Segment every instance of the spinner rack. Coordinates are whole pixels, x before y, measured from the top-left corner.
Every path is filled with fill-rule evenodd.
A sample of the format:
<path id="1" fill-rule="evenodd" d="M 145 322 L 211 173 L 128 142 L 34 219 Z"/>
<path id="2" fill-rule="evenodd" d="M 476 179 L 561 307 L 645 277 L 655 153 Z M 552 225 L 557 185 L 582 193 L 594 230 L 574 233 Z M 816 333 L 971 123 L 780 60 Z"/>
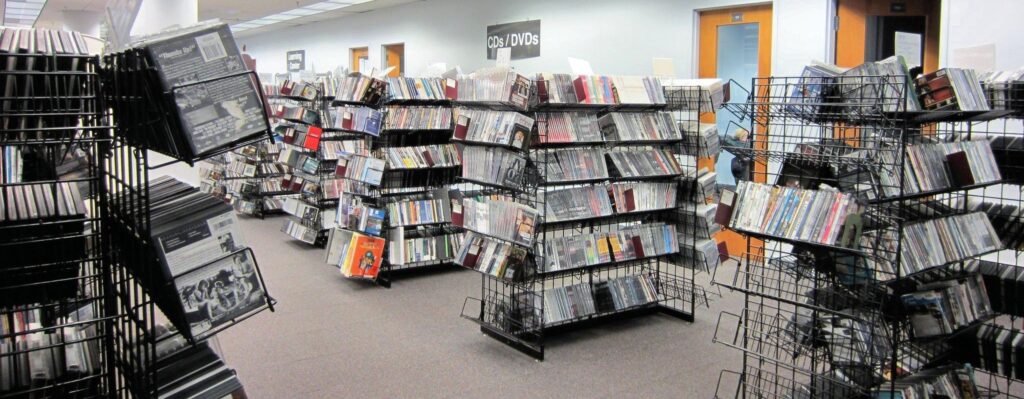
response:
<path id="1" fill-rule="evenodd" d="M 345 185 L 360 186 L 365 193 L 355 193 L 343 188 L 335 189 L 341 195 L 358 197 L 365 205 L 379 208 L 382 204 L 383 187 L 375 187 L 368 183 L 346 177 L 336 176 L 336 168 L 340 155 L 329 159 L 324 157 L 323 143 L 334 141 L 349 141 L 362 143 L 368 151 L 361 156 L 374 157 L 375 151 L 385 145 L 383 139 L 363 131 L 334 127 L 325 127 L 321 140 L 320 161 L 320 176 L 322 182 L 332 181 L 332 185 L 338 180 Z M 381 132 L 383 135 L 383 122 L 387 116 L 384 107 L 384 98 L 380 98 L 377 102 L 371 102 L 340 100 L 333 97 L 324 97 L 322 109 L 325 117 L 331 118 L 330 107 L 359 107 L 372 109 L 381 112 Z M 373 280 L 376 284 L 390 288 L 390 279 L 385 276 L 385 266 L 388 256 L 386 244 L 383 254 L 384 259 L 377 279 Z M 322 188 L 319 203 L 321 210 L 338 208 L 340 198 L 327 198 Z M 387 218 L 382 227 L 382 235 L 386 234 Z M 322 231 L 325 241 L 329 230 Z M 385 181 L 382 177 L 382 186 Z"/>
<path id="2" fill-rule="evenodd" d="M 307 148 L 301 143 L 287 143 L 275 137 L 276 144 L 281 149 L 289 149 L 314 158 L 318 161 L 317 170 L 311 173 L 302 170 L 301 165 L 294 167 L 288 165 L 282 166 L 290 172 L 280 179 L 281 183 L 280 191 L 261 193 L 266 196 L 282 196 L 296 198 L 308 205 L 312 206 L 318 210 L 315 215 L 289 215 L 281 230 L 293 238 L 317 247 L 321 247 L 326 244 L 328 229 L 323 228 L 323 210 L 329 208 L 329 201 L 324 198 L 323 187 L 326 175 L 321 141 L 326 140 L 326 133 L 321 137 L 316 149 Z M 272 96 L 267 99 L 272 103 L 277 102 L 296 104 L 300 107 L 317 115 L 317 123 L 310 124 L 305 121 L 279 118 L 279 126 L 286 125 L 296 125 L 307 129 L 315 127 L 322 127 L 326 120 L 325 110 L 331 99 L 323 95 L 323 87 L 319 87 L 316 96 L 312 99 L 296 96 Z M 285 187 L 285 185 L 293 185 L 293 179 L 301 178 L 309 182 L 314 182 L 317 186 L 317 190 L 307 191 L 303 188 Z M 297 224 L 307 232 L 315 232 L 311 234 L 302 234 L 302 238 L 295 237 L 286 231 L 292 224 Z"/>
<path id="3" fill-rule="evenodd" d="M 109 148 L 100 154 L 100 164 L 105 165 L 101 181 L 103 187 L 101 203 L 105 220 L 104 233 L 110 239 L 106 248 L 112 272 L 107 287 L 114 299 L 108 303 L 108 313 L 119 315 L 113 321 L 107 339 L 110 350 L 107 354 L 117 392 L 112 395 L 122 397 L 157 397 L 161 383 L 157 367 L 157 344 L 175 335 L 157 338 L 157 326 L 162 316 L 148 286 L 144 283 L 160 272 L 154 267 L 138 267 L 158 262 L 150 240 L 151 224 L 149 183 L 150 172 L 182 161 L 191 165 L 207 157 L 214 157 L 240 147 L 265 141 L 267 137 L 234 143 L 197 159 L 178 159 L 155 165 L 151 164 L 148 149 L 140 139 L 146 135 L 174 131 L 169 118 L 175 118 L 175 112 L 166 108 L 165 102 L 152 100 L 173 97 L 173 92 L 183 87 L 208 83 L 243 75 L 250 75 L 258 88 L 260 83 L 255 72 L 248 71 L 176 87 L 165 93 L 155 92 L 146 76 L 154 76 L 158 72 L 145 64 L 134 50 L 106 55 L 102 75 L 104 98 L 108 102 L 115 128 Z M 276 301 L 267 296 L 267 305 L 235 318 L 205 334 L 207 338 L 267 309 L 273 310 Z M 256 269 L 260 284 L 265 286 L 257 264 Z M 201 339 L 188 342 L 193 346 L 205 340 Z"/>
<path id="4" fill-rule="evenodd" d="M 988 98 L 991 112 L 935 112 L 913 116 L 914 126 L 921 120 L 925 121 L 920 129 L 931 131 L 945 141 L 986 139 L 990 143 L 1003 180 L 995 182 L 971 185 L 947 193 L 936 195 L 937 199 L 962 201 L 960 211 L 984 209 L 1003 242 L 1004 250 L 982 257 L 978 262 L 966 262 L 948 267 L 953 275 L 981 272 L 995 316 L 955 334 L 948 339 L 951 350 L 943 354 L 945 362 L 956 364 L 971 364 L 980 394 L 988 397 L 1024 398 L 1024 365 L 1021 361 L 1020 336 L 1024 331 L 1024 309 L 1019 304 L 1024 292 L 1020 282 L 1024 279 L 1024 248 L 1019 229 L 1024 223 L 1024 198 L 1024 177 L 1021 160 L 1024 156 L 1024 85 L 1020 81 L 987 86 L 986 91 L 1002 91 L 1006 96 Z"/>
<path id="5" fill-rule="evenodd" d="M 0 397 L 105 397 L 118 391 L 117 369 L 114 364 L 114 325 L 124 318 L 112 286 L 112 276 L 121 269 L 107 261 L 108 246 L 106 205 L 102 178 L 104 165 L 99 158 L 110 146 L 109 125 L 101 93 L 98 57 L 86 55 L 9 53 L 3 58 L 17 69 L 3 70 L 0 75 L 7 83 L 7 94 L 0 99 L 0 118 L 4 122 L 0 134 L 0 145 L 5 157 L 21 156 L 24 160 L 22 171 L 12 168 L 13 159 L 5 160 L 0 188 L 6 220 L 0 222 L 0 235 L 5 237 L 0 247 L 5 259 L 0 271 L 0 376 L 6 383 L 0 390 Z M 14 205 L 30 203 L 25 199 L 17 199 L 13 190 L 44 188 L 51 190 L 35 199 L 36 210 L 30 218 L 13 216 Z M 68 212 L 59 194 L 63 185 L 75 185 L 82 197 L 77 199 L 81 214 Z M 91 357 L 76 374 L 64 369 L 66 353 L 89 352 Z M 68 174 L 60 168 L 80 161 L 79 167 Z M 35 365 L 49 373 L 41 376 L 31 372 Z M 44 217 L 43 208 L 48 208 L 52 215 Z"/>
<path id="6" fill-rule="evenodd" d="M 1013 282 L 1020 274 L 1021 251 L 1017 248 L 984 252 L 912 273 L 903 271 L 904 228 L 911 223 L 971 212 L 973 200 L 990 201 L 1021 207 L 1020 178 L 1004 160 L 1022 155 L 1019 147 L 993 148 L 1003 174 L 1003 180 L 922 192 L 907 192 L 907 146 L 923 142 L 948 142 L 976 137 L 1020 139 L 1020 126 L 1019 112 L 906 111 L 907 78 L 893 75 L 846 75 L 832 79 L 782 77 L 754 78 L 747 99 L 726 108 L 750 122 L 751 146 L 726 148 L 748 162 L 748 174 L 742 180 L 815 189 L 825 184 L 856 196 L 862 206 L 863 233 L 854 245 L 828 245 L 747 231 L 733 230 L 747 238 L 735 274 L 716 273 L 714 283 L 743 294 L 744 306 L 739 312 L 723 311 L 719 316 L 713 341 L 742 352 L 743 361 L 738 370 L 722 370 L 715 397 L 756 398 L 856 398 L 894 395 L 901 384 L 935 381 L 943 373 L 969 371 L 982 397 L 1021 397 L 1021 379 L 1005 374 L 1015 368 L 986 370 L 995 363 L 967 366 L 980 348 L 979 338 L 991 340 L 997 335 L 977 335 L 984 326 L 1020 332 L 1019 312 L 1007 309 L 935 338 L 914 338 L 899 296 L 925 283 L 961 278 L 977 272 L 976 259 L 994 259 L 1009 266 L 1010 279 L 1001 283 L 1001 295 L 1016 294 Z M 794 101 L 793 95 L 818 84 L 825 88 L 819 100 Z M 988 292 L 993 304 L 999 300 L 990 287 Z M 1019 212 L 1006 222 L 1020 223 Z"/>

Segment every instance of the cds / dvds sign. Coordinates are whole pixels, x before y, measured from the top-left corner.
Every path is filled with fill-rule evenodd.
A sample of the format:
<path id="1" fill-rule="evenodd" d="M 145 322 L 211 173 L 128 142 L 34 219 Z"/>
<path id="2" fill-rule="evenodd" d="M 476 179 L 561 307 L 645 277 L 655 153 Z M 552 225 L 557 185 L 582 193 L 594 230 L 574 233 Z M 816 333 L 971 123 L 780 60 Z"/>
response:
<path id="1" fill-rule="evenodd" d="M 498 48 L 511 48 L 511 59 L 531 58 L 540 56 L 540 20 L 527 21 L 487 26 L 487 58 L 492 60 L 497 58 Z"/>

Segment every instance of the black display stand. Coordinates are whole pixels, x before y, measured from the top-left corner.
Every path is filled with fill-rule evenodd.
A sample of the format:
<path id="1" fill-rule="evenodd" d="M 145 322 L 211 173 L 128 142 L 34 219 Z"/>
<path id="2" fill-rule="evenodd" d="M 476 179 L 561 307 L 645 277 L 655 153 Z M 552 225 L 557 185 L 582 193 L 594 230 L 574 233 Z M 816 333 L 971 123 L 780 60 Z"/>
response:
<path id="1" fill-rule="evenodd" d="M 0 183 L 0 197 L 5 218 L 0 224 L 0 252 L 4 254 L 0 274 L 0 379 L 0 397 L 91 397 L 114 396 L 119 385 L 114 358 L 116 342 L 111 333 L 121 316 L 112 278 L 119 269 L 106 261 L 109 243 L 104 234 L 109 225 L 104 193 L 103 162 L 99 155 L 110 147 L 109 127 L 101 94 L 98 57 L 92 55 L 3 54 L 8 66 L 0 75 L 7 92 L 0 100 L 0 146 L 6 158 Z M 78 193 L 76 210 L 68 212 L 62 187 L 70 187 Z M 89 353 L 91 357 L 76 371 L 70 370 L 72 352 Z M 14 192 L 35 191 L 34 201 Z M 21 169 L 14 168 L 14 158 L 21 156 Z"/>
<path id="2" fill-rule="evenodd" d="M 527 112 L 510 104 L 466 104 L 507 111 L 526 112 L 535 118 L 533 133 L 524 151 L 527 161 L 525 187 L 482 186 L 480 192 L 503 194 L 540 211 L 533 242 L 528 251 L 525 271 L 513 280 L 482 273 L 480 298 L 466 298 L 461 316 L 480 325 L 481 332 L 538 360 L 544 360 L 547 336 L 593 325 L 645 314 L 661 313 L 693 322 L 697 304 L 707 304 L 706 292 L 695 285 L 696 257 L 688 250 L 555 271 L 546 271 L 539 267 L 545 263 L 545 246 L 556 238 L 591 233 L 612 232 L 642 223 L 660 222 L 676 225 L 678 234 L 686 231 L 680 222 L 696 203 L 690 196 L 697 181 L 678 175 L 668 175 L 631 177 L 615 172 L 607 178 L 578 181 L 557 181 L 547 175 L 545 160 L 554 161 L 553 153 L 561 149 L 584 148 L 599 148 L 605 151 L 647 149 L 668 149 L 673 155 L 697 151 L 693 148 L 685 148 L 684 139 L 656 141 L 551 142 L 547 141 L 549 119 L 558 113 L 579 112 L 600 116 L 612 112 L 628 113 L 671 112 L 676 123 L 699 118 L 700 111 L 687 109 L 681 93 L 669 94 L 666 104 L 616 104 L 612 105 L 547 103 L 538 101 L 536 85 L 548 82 L 534 82 L 532 106 Z M 624 213 L 573 220 L 557 221 L 545 214 L 545 192 L 556 188 L 597 187 L 616 182 L 661 182 L 677 185 L 676 205 L 665 209 Z M 656 290 L 655 298 L 649 302 L 547 322 L 545 318 L 545 292 L 558 287 L 586 284 L 590 285 L 618 278 L 644 276 L 650 278 Z M 684 234 L 679 239 L 694 240 L 695 234 Z"/>
<path id="3" fill-rule="evenodd" d="M 1020 125 L 1019 112 L 1002 110 L 983 112 L 935 111 L 905 112 L 905 76 L 848 75 L 835 79 L 796 77 L 754 78 L 748 97 L 725 107 L 750 124 L 750 146 L 725 148 L 747 163 L 747 175 L 737 179 L 814 189 L 831 187 L 856 196 L 862 205 L 863 234 L 856 245 L 826 245 L 733 229 L 747 238 L 735 275 L 716 274 L 714 282 L 744 295 L 744 309 L 721 312 L 713 341 L 741 351 L 743 359 L 739 369 L 722 371 L 715 397 L 760 398 L 794 397 L 825 398 L 893 397 L 906 384 L 932 383 L 952 374 L 971 380 L 957 386 L 976 386 L 979 397 L 1022 397 L 1021 376 L 1012 375 L 1018 364 L 1009 344 L 999 366 L 980 349 L 997 341 L 998 331 L 1007 330 L 1006 343 L 1020 330 L 1019 313 L 1005 307 L 945 334 L 918 338 L 900 297 L 930 283 L 963 280 L 979 274 L 979 258 L 1009 265 L 1003 279 L 982 273 L 991 303 L 1002 303 L 1016 293 L 1016 281 L 1020 273 L 1021 246 L 1008 246 L 1016 233 L 1001 236 L 1007 249 L 979 253 L 914 272 L 906 272 L 903 249 L 911 244 L 906 228 L 914 223 L 979 211 L 978 202 L 992 202 L 1021 208 L 1020 182 L 1007 160 L 1024 154 L 1016 146 L 1000 147 L 991 141 L 1004 179 L 976 184 L 958 184 L 942 190 L 908 191 L 908 147 L 923 142 L 953 142 L 981 137 L 991 140 L 1020 138 Z M 796 101 L 797 93 L 822 93 Z M 1015 215 L 1003 222 L 1020 224 Z M 940 162 L 938 170 L 951 167 Z"/>
<path id="4" fill-rule="evenodd" d="M 413 168 L 393 165 L 389 162 L 384 172 L 378 205 L 385 208 L 391 203 L 401 203 L 405 201 L 432 199 L 437 190 L 449 191 L 456 184 L 462 165 Z M 376 153 L 398 148 L 416 146 L 442 145 L 451 143 L 454 119 L 449 126 L 436 129 L 395 129 L 382 126 L 380 136 L 371 138 L 371 152 Z M 384 253 L 384 257 L 377 283 L 390 289 L 393 278 L 403 275 L 453 268 L 452 258 L 395 264 L 390 261 L 389 254 L 394 243 L 389 239 Z M 416 225 L 404 226 L 394 221 L 393 215 L 387 214 L 384 233 L 385 238 L 390 238 L 387 233 L 392 229 L 403 229 L 404 239 L 435 237 L 451 234 L 459 234 L 463 231 L 449 222 L 438 223 L 427 225 Z M 383 101 L 383 121 L 396 116 L 394 110 L 402 107 L 433 106 L 445 108 L 451 113 L 453 105 L 451 101 L 441 100 L 393 99 L 389 98 Z"/>
<path id="5" fill-rule="evenodd" d="M 178 162 L 193 164 L 204 159 L 177 159 L 157 165 L 150 164 L 149 151 L 141 138 L 145 135 L 173 131 L 167 119 L 174 115 L 154 105 L 145 75 L 156 73 L 151 69 L 138 69 L 141 65 L 132 51 L 106 55 L 103 73 L 104 96 L 111 111 L 115 129 L 108 148 L 100 153 L 99 162 L 105 166 L 101 179 L 103 186 L 101 202 L 106 221 L 103 232 L 109 243 L 105 248 L 112 271 L 108 288 L 115 299 L 111 302 L 109 312 L 118 316 L 111 320 L 112 326 L 107 337 L 110 343 L 109 364 L 114 370 L 114 386 L 118 388 L 115 396 L 156 397 L 165 381 L 159 381 L 157 345 L 178 335 L 159 334 L 159 327 L 167 321 L 157 304 L 157 299 L 173 282 L 163 281 L 160 263 L 151 241 L 152 225 L 149 184 L 151 172 Z M 188 345 L 197 345 L 215 334 L 267 309 L 273 310 L 275 301 L 267 295 L 267 304 L 230 320 L 200 337 L 188 339 Z M 244 146 L 265 141 L 267 136 L 223 147 L 204 157 L 214 157 Z M 254 72 L 245 72 L 251 75 L 258 87 L 258 79 Z M 256 266 L 259 283 L 264 283 Z"/>

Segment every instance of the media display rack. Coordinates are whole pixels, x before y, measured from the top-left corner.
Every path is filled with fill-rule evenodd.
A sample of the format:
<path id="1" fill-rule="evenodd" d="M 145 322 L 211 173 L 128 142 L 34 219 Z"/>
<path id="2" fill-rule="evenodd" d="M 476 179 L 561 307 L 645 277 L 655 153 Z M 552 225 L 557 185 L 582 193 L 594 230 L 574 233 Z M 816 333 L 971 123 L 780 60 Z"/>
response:
<path id="1" fill-rule="evenodd" d="M 326 107 L 331 100 L 323 95 L 323 87 L 316 83 L 308 82 L 296 82 L 293 86 L 307 86 L 306 94 L 285 90 L 285 93 L 268 96 L 271 117 L 275 120 L 275 143 L 278 147 L 277 168 L 285 171 L 284 175 L 274 179 L 278 184 L 267 187 L 263 195 L 281 198 L 281 210 L 289 216 L 282 226 L 281 231 L 292 238 L 314 246 L 322 246 L 326 243 L 327 229 L 324 225 L 324 209 L 330 209 L 324 198 L 324 156 L 321 145 L 326 117 Z"/>
<path id="2" fill-rule="evenodd" d="M 379 205 L 387 211 L 385 236 L 388 240 L 383 261 L 377 283 L 389 288 L 393 277 L 398 273 L 440 269 L 454 266 L 454 257 L 460 246 L 463 232 L 461 228 L 452 224 L 451 205 L 452 192 L 463 169 L 457 148 L 452 143 L 452 135 L 455 124 L 453 99 L 447 97 L 440 89 L 447 86 L 449 79 L 439 78 L 387 78 L 389 94 L 384 101 L 384 121 L 379 137 L 373 138 L 371 145 L 372 151 L 379 154 L 386 162 L 380 190 Z"/>
<path id="3" fill-rule="evenodd" d="M 151 190 L 158 169 L 180 162 L 191 164 L 247 146 L 265 142 L 269 137 L 269 125 L 261 111 L 255 115 L 263 129 L 253 136 L 208 148 L 200 154 L 174 153 L 170 162 L 155 164 L 150 159 L 154 137 L 181 141 L 187 134 L 178 126 L 179 110 L 168 109 L 168 100 L 177 92 L 197 90 L 230 81 L 243 84 L 251 82 L 255 103 L 263 103 L 255 73 L 250 71 L 235 72 L 201 81 L 172 84 L 168 87 L 157 87 L 152 78 L 166 72 L 151 64 L 144 50 L 137 48 L 105 55 L 102 75 L 104 110 L 109 109 L 114 128 L 108 146 L 97 155 L 102 168 L 100 204 L 104 218 L 103 235 L 108 238 L 103 248 L 110 266 L 109 280 L 105 286 L 113 298 L 107 305 L 111 325 L 106 332 L 106 363 L 111 369 L 112 390 L 103 396 L 128 397 L 154 397 L 165 395 L 183 382 L 171 376 L 173 370 L 187 370 L 207 363 L 188 363 L 186 352 L 202 346 L 218 333 L 268 309 L 273 310 L 275 302 L 268 294 L 253 253 L 233 236 L 207 237 L 197 235 L 183 245 L 188 246 L 209 238 L 222 256 L 213 256 L 207 251 L 186 261 L 203 263 L 187 270 L 167 270 L 182 264 L 168 261 L 171 244 L 155 239 L 154 233 L 165 227 L 155 222 L 168 220 L 168 215 L 155 215 L 153 205 L 168 203 L 157 196 L 167 193 Z M 224 390 L 225 395 L 241 388 L 232 370 L 226 370 L 214 379 L 197 373 L 184 380 L 198 383 L 193 388 Z M 222 311 L 214 312 L 209 301 L 194 311 L 193 295 L 186 292 L 191 286 L 203 287 L 208 282 L 221 298 L 218 305 Z M 178 206 L 182 217 L 191 217 L 192 208 Z M 182 30 L 181 35 L 195 34 L 201 27 Z M 188 187 L 177 192 L 192 194 L 196 189 Z M 220 25 L 218 33 L 228 32 L 226 25 Z M 173 323 L 176 328 L 170 330 L 165 326 Z M 174 180 L 164 177 L 159 182 Z"/>
<path id="4" fill-rule="evenodd" d="M 595 323 L 659 311 L 692 322 L 697 303 L 706 303 L 706 294 L 694 286 L 695 258 L 678 241 L 695 237 L 680 230 L 691 188 L 682 186 L 697 183 L 683 177 L 697 173 L 680 164 L 685 148 L 679 121 L 694 118 L 700 113 L 684 114 L 682 92 L 645 104 L 556 102 L 551 93 L 558 84 L 542 75 L 532 85 L 530 114 L 537 121 L 524 147 L 527 166 L 519 187 L 506 189 L 504 197 L 486 197 L 484 204 L 509 199 L 526 206 L 525 212 L 515 214 L 515 237 L 487 237 L 507 242 L 512 248 L 510 258 L 521 260 L 496 267 L 462 264 L 482 274 L 481 298 L 466 298 L 462 316 L 478 324 L 485 334 L 541 361 L 545 356 L 545 337 Z M 472 234 L 482 234 L 469 225 L 469 207 L 464 200 L 468 243 Z M 595 214 L 567 215 L 564 211 L 588 209 Z M 607 84 L 611 78 L 593 80 L 590 84 Z M 480 255 L 485 259 L 489 254 L 486 249 Z"/>
<path id="5" fill-rule="evenodd" d="M 948 194 L 944 197 L 962 201 L 962 211 L 982 211 L 987 215 L 1003 244 L 1003 250 L 965 263 L 953 269 L 960 274 L 981 274 L 993 313 L 980 325 L 957 334 L 949 340 L 951 349 L 947 356 L 950 362 L 972 365 L 976 384 L 981 394 L 994 397 L 1024 398 L 1024 367 L 1021 363 L 1022 345 L 1022 308 L 1019 304 L 1024 292 L 1020 282 L 1024 279 L 1024 249 L 1020 227 L 1024 227 L 1024 200 L 1022 196 L 1024 185 L 1021 163 L 1024 154 L 1024 84 L 1017 81 L 985 85 L 991 111 L 978 113 L 934 126 L 936 136 L 948 141 L 984 140 L 990 143 L 1002 179 L 995 182 L 980 182 L 969 185 L 976 188 Z"/>
<path id="6" fill-rule="evenodd" d="M 1017 233 L 1000 222 L 1019 223 L 1020 188 L 1011 175 L 992 173 L 993 152 L 1001 172 L 1008 166 L 999 157 L 998 137 L 1019 137 L 1020 121 L 1005 111 L 920 110 L 916 103 L 920 88 L 903 74 L 875 73 L 866 67 L 834 76 L 753 78 L 747 101 L 731 108 L 750 122 L 751 146 L 727 148 L 749 163 L 736 192 L 723 192 L 717 219 L 747 240 L 734 275 L 717 274 L 714 281 L 744 295 L 744 309 L 720 313 L 714 341 L 742 352 L 740 369 L 722 371 L 716 397 L 769 398 L 820 398 L 905 397 L 911 392 L 954 397 L 1020 397 L 1021 385 L 1014 375 L 1017 320 L 1012 309 L 999 308 L 1019 271 L 1020 252 L 1007 244 Z M 1007 207 L 1003 209 L 982 205 L 985 201 Z M 1018 155 L 1011 145 L 1003 155 Z M 1003 220 L 990 216 L 1005 211 Z"/>
<path id="7" fill-rule="evenodd" d="M 266 215 L 282 212 L 283 196 L 294 196 L 292 192 L 280 190 L 280 180 L 286 173 L 284 168 L 279 168 L 277 161 L 280 148 L 274 143 L 266 142 L 246 146 L 214 158 L 204 160 L 204 166 L 199 169 L 201 190 L 216 195 L 232 206 L 240 214 L 262 218 Z"/>
<path id="8" fill-rule="evenodd" d="M 0 251 L 4 258 L 0 271 L 0 397 L 104 397 L 117 391 L 111 333 L 113 324 L 121 318 L 111 283 L 115 268 L 107 261 L 106 218 L 102 179 L 103 165 L 98 156 L 110 146 L 109 125 L 102 104 L 98 57 L 81 53 L 58 53 L 40 47 L 3 55 L 7 63 L 2 76 L 7 91 L 0 103 L 0 147 L 3 159 L 0 180 Z M 21 35 L 38 34 L 40 40 L 48 41 L 44 34 L 72 35 L 68 32 L 22 29 Z M 10 36 L 19 29 L 7 28 L 3 35 Z"/>

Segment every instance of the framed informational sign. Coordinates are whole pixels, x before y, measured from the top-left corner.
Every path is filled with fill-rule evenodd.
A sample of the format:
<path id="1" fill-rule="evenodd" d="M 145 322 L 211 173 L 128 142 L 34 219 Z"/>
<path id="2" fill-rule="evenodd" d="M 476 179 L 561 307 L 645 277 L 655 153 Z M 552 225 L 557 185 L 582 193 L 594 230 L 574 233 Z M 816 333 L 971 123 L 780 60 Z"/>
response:
<path id="1" fill-rule="evenodd" d="M 287 70 L 290 72 L 299 72 L 305 70 L 305 50 L 294 50 L 286 52 L 287 64 Z"/>

